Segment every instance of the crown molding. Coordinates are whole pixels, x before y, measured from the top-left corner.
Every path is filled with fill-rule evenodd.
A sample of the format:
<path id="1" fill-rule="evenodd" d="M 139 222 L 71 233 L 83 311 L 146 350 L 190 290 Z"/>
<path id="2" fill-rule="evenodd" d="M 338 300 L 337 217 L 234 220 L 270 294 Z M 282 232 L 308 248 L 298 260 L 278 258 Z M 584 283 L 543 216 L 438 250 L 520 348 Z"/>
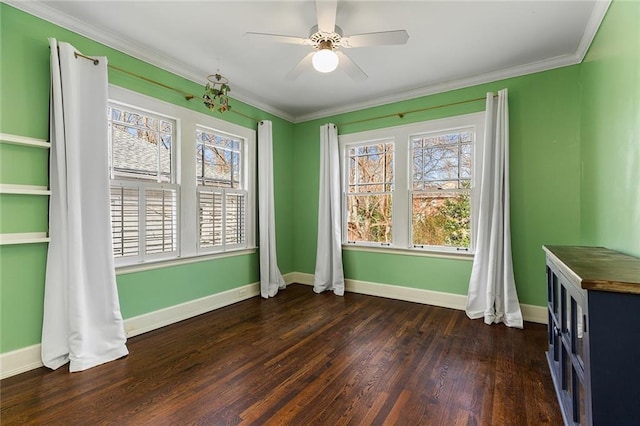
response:
<path id="1" fill-rule="evenodd" d="M 570 54 L 535 62 L 502 70 L 482 74 L 467 78 L 455 80 L 402 92 L 368 101 L 323 110 L 295 117 L 294 124 L 312 120 L 384 105 L 392 103 L 445 92 L 530 74 L 577 64 L 581 62 L 577 54 Z"/>
<path id="2" fill-rule="evenodd" d="M 611 3 L 611 0 L 596 0 L 591 14 L 581 40 L 576 51 L 576 55 L 579 59 L 580 62 L 582 62 L 588 51 L 593 41 Z"/>
<path id="3" fill-rule="evenodd" d="M 198 84 L 202 84 L 203 77 L 208 72 L 187 66 L 183 63 L 171 60 L 161 53 L 140 44 L 133 40 L 125 39 L 107 31 L 89 25 L 82 21 L 64 14 L 53 8 L 36 0 L 0 0 L 22 11 L 47 21 L 109 47 L 129 55 L 164 70 Z M 234 87 L 234 99 L 291 122 L 295 121 L 295 116 L 280 110 L 268 104 L 258 100 L 252 95 Z"/>
<path id="4" fill-rule="evenodd" d="M 445 92 L 501 80 L 554 69 L 581 63 L 586 55 L 590 46 L 593 41 L 611 3 L 611 0 L 596 0 L 582 37 L 574 54 L 569 54 L 506 69 L 442 83 L 402 92 L 372 100 L 322 110 L 307 114 L 296 116 L 293 122 L 299 123 L 388 104 L 392 103 Z"/>
<path id="5" fill-rule="evenodd" d="M 611 3 L 611 0 L 596 0 L 584 33 L 574 53 L 531 63 L 506 69 L 401 92 L 361 102 L 321 110 L 307 114 L 297 115 L 288 113 L 257 99 L 256 95 L 251 94 L 234 87 L 234 99 L 293 123 L 298 123 L 416 98 L 520 76 L 541 72 L 581 63 L 587 52 Z M 36 0 L 0 0 L 21 10 L 79 34 L 196 83 L 200 84 L 206 72 L 185 66 L 184 64 L 169 60 L 159 52 L 153 51 L 131 40 L 127 40 L 93 27 L 81 21 L 64 14 Z"/>

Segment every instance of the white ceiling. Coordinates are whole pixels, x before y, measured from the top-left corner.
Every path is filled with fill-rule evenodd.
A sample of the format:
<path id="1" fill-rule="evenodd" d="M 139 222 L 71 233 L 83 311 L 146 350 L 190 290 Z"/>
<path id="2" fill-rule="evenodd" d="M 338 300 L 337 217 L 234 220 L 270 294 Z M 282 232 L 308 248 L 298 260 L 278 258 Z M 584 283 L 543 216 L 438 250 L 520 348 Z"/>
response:
<path id="1" fill-rule="evenodd" d="M 609 0 L 533 1 L 338 1 L 336 22 L 346 35 L 390 30 L 405 29 L 410 36 L 407 45 L 354 48 L 345 52 L 369 75 L 366 81 L 354 81 L 340 70 L 327 74 L 318 73 L 310 67 L 295 81 L 285 80 L 285 74 L 312 49 L 307 46 L 280 44 L 243 37 L 246 32 L 261 32 L 307 37 L 312 26 L 316 24 L 314 1 L 214 1 L 29 1 L 9 0 L 10 4 L 139 58 L 200 83 L 205 84 L 207 76 L 218 70 L 230 80 L 232 96 L 293 121 L 299 121 L 518 75 L 579 63 L 582 59 L 609 5 Z"/>

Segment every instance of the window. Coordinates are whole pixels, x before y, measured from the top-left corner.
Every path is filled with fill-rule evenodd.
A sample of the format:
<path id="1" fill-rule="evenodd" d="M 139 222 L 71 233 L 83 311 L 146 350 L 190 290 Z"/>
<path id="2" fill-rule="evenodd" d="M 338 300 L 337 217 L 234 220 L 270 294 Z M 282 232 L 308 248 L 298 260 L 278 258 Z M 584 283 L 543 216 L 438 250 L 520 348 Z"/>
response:
<path id="1" fill-rule="evenodd" d="M 411 137 L 412 178 L 411 213 L 412 245 L 416 247 L 435 246 L 469 250 L 471 238 L 470 229 L 471 216 L 470 203 L 471 195 L 473 128 L 468 128 L 451 132 L 419 135 Z"/>
<path id="2" fill-rule="evenodd" d="M 342 153 L 343 211 L 343 243 L 358 246 L 383 246 L 397 249 L 448 252 L 474 252 L 475 222 L 476 175 L 480 165 L 476 155 L 482 142 L 484 130 L 484 112 L 465 115 L 420 123 L 339 136 Z"/>
<path id="3" fill-rule="evenodd" d="M 114 86 L 110 86 L 110 102 L 108 111 L 111 188 L 111 215 L 115 262 L 118 267 L 143 263 L 245 250 L 255 248 L 255 209 L 256 131 Z"/>
<path id="4" fill-rule="evenodd" d="M 139 261 L 176 255 L 178 249 L 177 237 L 178 187 L 176 183 L 173 148 L 176 134 L 176 121 L 171 119 L 114 103 L 111 103 L 108 109 L 111 191 L 111 219 L 115 258 L 131 258 Z"/>
<path id="5" fill-rule="evenodd" d="M 199 236 L 198 247 L 200 251 L 210 251 L 232 247 L 242 247 L 246 242 L 245 222 L 247 193 L 242 173 L 244 141 L 237 137 L 201 127 L 196 130 L 196 162 Z"/>
<path id="6" fill-rule="evenodd" d="M 350 146 L 347 153 L 348 159 L 348 187 L 346 196 L 347 224 L 347 240 L 355 242 L 370 242 L 386 244 L 391 243 L 392 227 L 393 157 L 393 143 L 389 142 L 366 144 Z"/>

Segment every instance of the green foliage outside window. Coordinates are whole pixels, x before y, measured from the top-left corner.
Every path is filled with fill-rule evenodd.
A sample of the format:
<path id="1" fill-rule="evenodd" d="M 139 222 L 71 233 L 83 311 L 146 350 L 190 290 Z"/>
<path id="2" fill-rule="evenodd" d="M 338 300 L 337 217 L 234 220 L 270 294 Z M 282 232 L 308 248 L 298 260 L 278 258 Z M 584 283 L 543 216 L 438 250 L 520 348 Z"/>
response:
<path id="1" fill-rule="evenodd" d="M 413 241 L 415 245 L 427 245 L 469 248 L 470 242 L 470 194 L 464 193 L 453 197 L 441 197 L 432 199 L 435 205 L 430 208 L 420 208 L 421 199 L 414 199 L 413 230 Z"/>

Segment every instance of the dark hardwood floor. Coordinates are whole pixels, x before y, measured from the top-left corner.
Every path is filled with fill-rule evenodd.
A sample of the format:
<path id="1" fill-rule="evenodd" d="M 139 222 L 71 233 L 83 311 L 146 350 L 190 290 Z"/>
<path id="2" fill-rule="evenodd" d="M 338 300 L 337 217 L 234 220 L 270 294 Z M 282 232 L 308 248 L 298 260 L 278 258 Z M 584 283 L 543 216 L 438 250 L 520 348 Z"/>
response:
<path id="1" fill-rule="evenodd" d="M 257 297 L 128 340 L 128 357 L 79 373 L 70 374 L 65 366 L 56 371 L 41 368 L 1 381 L 1 425 L 48 424 L 82 425 L 101 424 L 205 425 L 268 424 L 305 425 L 366 425 L 373 424 L 422 425 L 518 425 L 563 424 L 544 356 L 546 348 L 546 327 L 526 322 L 524 330 L 512 330 L 502 325 L 486 326 L 481 320 L 471 321 L 460 311 L 350 293 L 341 298 L 330 294 L 315 295 L 309 286 L 291 285 L 274 299 L 264 300 Z"/>

